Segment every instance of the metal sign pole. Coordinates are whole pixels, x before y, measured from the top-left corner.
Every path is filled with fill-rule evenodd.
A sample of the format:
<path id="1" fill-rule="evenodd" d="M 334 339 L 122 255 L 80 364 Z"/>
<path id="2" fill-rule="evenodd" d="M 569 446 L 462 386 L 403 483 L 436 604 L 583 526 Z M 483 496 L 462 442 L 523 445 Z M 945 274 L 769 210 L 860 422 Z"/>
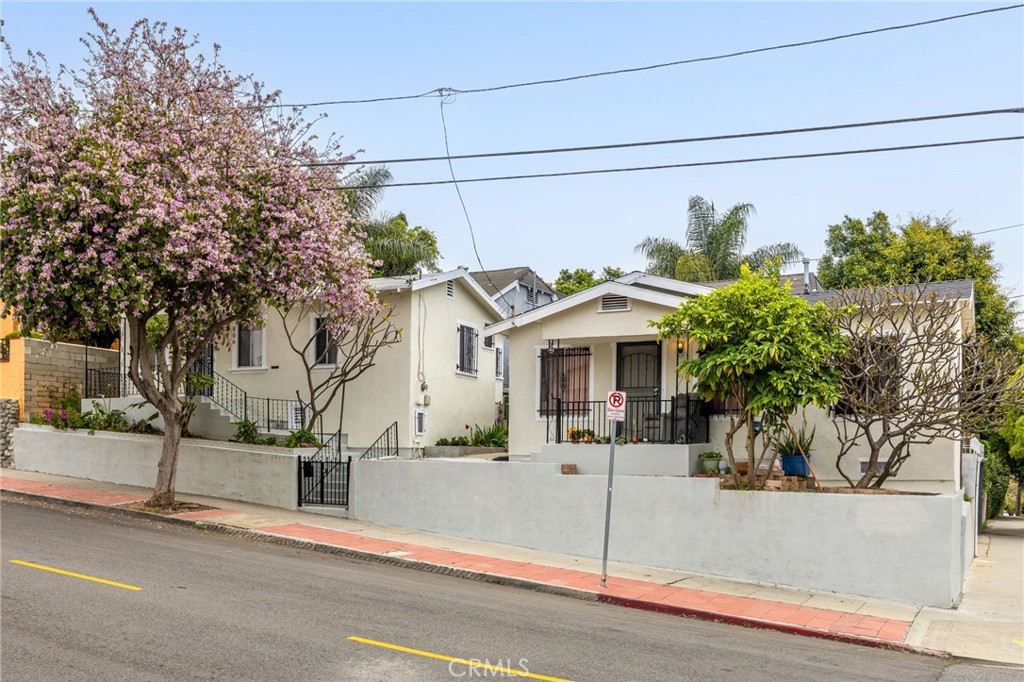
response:
<path id="1" fill-rule="evenodd" d="M 608 554 L 610 527 L 610 518 L 612 498 L 615 449 L 615 439 L 613 438 L 610 445 L 609 463 L 607 487 L 606 509 L 604 531 L 601 581 L 600 582 L 601 587 L 606 587 Z"/>

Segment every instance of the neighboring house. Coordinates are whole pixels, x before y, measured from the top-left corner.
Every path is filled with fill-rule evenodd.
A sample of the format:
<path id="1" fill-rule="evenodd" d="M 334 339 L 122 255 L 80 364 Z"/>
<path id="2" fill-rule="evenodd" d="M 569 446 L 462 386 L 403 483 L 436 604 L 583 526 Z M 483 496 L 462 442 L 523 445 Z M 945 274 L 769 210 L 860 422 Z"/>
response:
<path id="1" fill-rule="evenodd" d="M 496 270 L 478 271 L 469 273 L 473 278 L 501 309 L 503 316 L 508 317 L 521 314 L 555 301 L 559 299 L 559 295 L 534 271 L 527 267 L 515 267 Z"/>
<path id="2" fill-rule="evenodd" d="M 558 300 L 560 296 L 533 270 L 527 267 L 515 267 L 503 269 L 471 272 L 470 274 L 480 286 L 500 308 L 504 317 L 511 317 L 525 313 Z M 505 389 L 509 389 L 508 372 L 508 342 L 506 338 L 503 348 L 504 361 Z"/>
<path id="3" fill-rule="evenodd" d="M 378 351 L 374 366 L 344 387 L 322 418 L 324 434 L 340 431 L 346 435 L 351 449 L 368 447 L 393 423 L 398 422 L 398 446 L 406 455 L 441 438 L 468 434 L 464 426 L 493 424 L 502 386 L 501 339 L 483 336 L 484 327 L 501 319 L 500 310 L 463 268 L 448 272 L 415 277 L 374 278 L 367 283 L 391 309 L 392 323 L 401 330 L 401 341 Z M 207 397 L 228 413 L 224 417 L 234 422 L 248 416 L 265 430 L 281 433 L 297 429 L 302 421 L 301 400 L 308 400 L 307 377 L 303 363 L 289 345 L 278 312 L 268 311 L 262 327 L 234 329 L 230 343 L 216 349 L 201 362 L 204 373 L 212 370 L 217 380 Z M 298 339 L 299 346 L 315 335 L 312 352 L 335 363 L 326 330 L 320 330 L 317 319 L 311 317 L 307 324 L 299 320 L 298 329 L 309 329 L 309 337 Z M 201 414 L 199 426 L 193 430 L 200 434 L 207 417 Z M 225 431 L 213 429 L 211 435 L 222 438 Z M 244 403 L 236 397 L 244 392 Z M 297 321 L 289 317 L 289 327 Z"/>
<path id="4" fill-rule="evenodd" d="M 562 299 L 545 307 L 490 325 L 484 333 L 505 335 L 509 339 L 510 381 L 514 386 L 509 406 L 509 453 L 512 460 L 576 463 L 582 473 L 599 473 L 607 468 L 607 448 L 569 444 L 569 428 L 590 429 L 597 439 L 618 436 L 641 443 L 627 446 L 617 459 L 616 470 L 624 473 L 688 475 L 696 472 L 698 453 L 708 450 L 723 450 L 731 405 L 726 401 L 704 402 L 697 397 L 695 382 L 675 372 L 679 360 L 696 351 L 696 345 L 683 338 L 659 341 L 649 323 L 676 309 L 685 299 L 709 292 L 712 288 L 635 272 Z M 959 489 L 960 442 L 942 438 L 929 445 L 916 446 L 914 455 L 885 487 L 927 492 L 949 492 Z M 809 408 L 806 412 L 809 427 L 816 428 L 813 462 L 824 485 L 846 485 L 834 465 L 838 444 L 831 411 Z M 968 281 L 928 285 L 964 301 L 962 316 L 949 322 L 967 332 L 973 325 L 973 289 Z M 603 413 L 608 391 L 615 389 L 627 392 L 626 422 L 610 429 Z M 857 450 L 847 458 L 848 467 L 864 467 Z M 803 295 L 811 302 L 826 299 L 828 291 Z M 742 430 L 735 441 L 743 443 Z M 857 471 L 848 472 L 855 480 Z"/>

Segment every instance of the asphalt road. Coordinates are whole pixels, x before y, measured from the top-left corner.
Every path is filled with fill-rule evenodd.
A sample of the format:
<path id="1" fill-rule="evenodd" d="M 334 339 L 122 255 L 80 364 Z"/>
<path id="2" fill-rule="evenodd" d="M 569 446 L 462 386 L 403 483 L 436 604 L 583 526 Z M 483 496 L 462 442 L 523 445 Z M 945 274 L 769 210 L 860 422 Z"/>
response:
<path id="1" fill-rule="evenodd" d="M 200 680 L 276 681 L 529 679 L 349 639 L 356 637 L 436 655 L 486 661 L 501 667 L 526 670 L 537 679 L 592 680 L 785 680 L 789 682 L 839 680 L 956 680 L 1022 680 L 1022 671 L 952 664 L 939 659 L 690 620 L 267 544 L 160 523 L 6 499 L 0 510 L 0 672 L 3 682 L 29 681 Z M 13 559 L 142 588 L 135 591 L 11 562 Z"/>

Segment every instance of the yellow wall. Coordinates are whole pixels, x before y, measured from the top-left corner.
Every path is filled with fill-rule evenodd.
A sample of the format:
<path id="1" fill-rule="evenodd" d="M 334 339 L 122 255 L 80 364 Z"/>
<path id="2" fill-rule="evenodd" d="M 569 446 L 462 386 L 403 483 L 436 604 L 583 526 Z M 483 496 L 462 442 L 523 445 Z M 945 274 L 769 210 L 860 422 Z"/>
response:
<path id="1" fill-rule="evenodd" d="M 0 398 L 15 399 L 19 401 L 21 416 L 24 419 L 25 405 L 24 387 L 25 359 L 24 354 L 25 342 L 24 338 L 15 338 L 10 340 L 10 360 L 6 362 L 0 362 Z M 1 324 L 10 320 L 0 320 Z"/>

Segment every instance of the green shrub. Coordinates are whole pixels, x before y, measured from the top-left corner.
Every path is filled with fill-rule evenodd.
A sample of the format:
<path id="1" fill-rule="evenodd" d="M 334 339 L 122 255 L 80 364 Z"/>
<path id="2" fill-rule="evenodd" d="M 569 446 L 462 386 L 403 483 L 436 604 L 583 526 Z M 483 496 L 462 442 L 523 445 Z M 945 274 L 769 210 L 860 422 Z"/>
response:
<path id="1" fill-rule="evenodd" d="M 448 438 L 441 438 L 436 441 L 435 445 L 438 446 L 449 446 L 450 442 Z"/>
<path id="2" fill-rule="evenodd" d="M 260 440 L 259 432 L 257 422 L 250 420 L 242 420 L 235 423 L 236 429 L 234 436 L 234 440 L 240 443 L 251 444 L 257 444 Z"/>
<path id="3" fill-rule="evenodd" d="M 313 432 L 308 429 L 303 428 L 292 432 L 285 440 L 284 443 L 285 447 L 293 448 L 308 447 L 320 447 L 321 445 Z"/>
<path id="4" fill-rule="evenodd" d="M 506 426 L 502 424 L 496 423 L 482 429 L 479 425 L 474 425 L 470 439 L 470 444 L 474 446 L 495 447 L 508 447 L 508 431 Z M 593 432 L 589 433 L 593 436 Z"/>

